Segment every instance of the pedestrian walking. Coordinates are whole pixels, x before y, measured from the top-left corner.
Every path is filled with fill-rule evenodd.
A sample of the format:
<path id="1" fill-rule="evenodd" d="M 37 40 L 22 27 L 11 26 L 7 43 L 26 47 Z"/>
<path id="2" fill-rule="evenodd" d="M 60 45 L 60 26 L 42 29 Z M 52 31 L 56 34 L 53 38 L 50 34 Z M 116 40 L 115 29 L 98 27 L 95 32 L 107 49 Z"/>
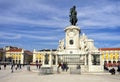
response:
<path id="1" fill-rule="evenodd" d="M 21 69 L 21 64 L 19 64 L 19 68 Z"/>
<path id="2" fill-rule="evenodd" d="M 13 73 L 14 67 L 13 63 L 11 66 L 11 73 Z"/>

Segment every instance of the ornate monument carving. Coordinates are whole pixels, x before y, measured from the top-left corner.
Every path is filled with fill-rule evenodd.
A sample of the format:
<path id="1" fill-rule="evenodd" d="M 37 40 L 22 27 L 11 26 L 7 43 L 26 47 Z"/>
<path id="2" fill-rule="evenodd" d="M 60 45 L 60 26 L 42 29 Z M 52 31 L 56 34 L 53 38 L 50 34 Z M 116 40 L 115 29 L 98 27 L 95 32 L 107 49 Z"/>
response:
<path id="1" fill-rule="evenodd" d="M 64 39 L 63 39 L 59 41 L 58 51 L 59 50 L 64 50 Z"/>

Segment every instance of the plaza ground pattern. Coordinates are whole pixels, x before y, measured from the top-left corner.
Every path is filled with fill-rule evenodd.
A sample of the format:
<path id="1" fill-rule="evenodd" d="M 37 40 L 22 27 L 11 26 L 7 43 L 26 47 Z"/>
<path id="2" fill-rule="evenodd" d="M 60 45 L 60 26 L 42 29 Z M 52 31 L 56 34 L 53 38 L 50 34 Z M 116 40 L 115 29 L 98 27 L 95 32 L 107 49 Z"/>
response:
<path id="1" fill-rule="evenodd" d="M 118 74 L 112 75 L 108 73 L 106 74 L 107 73 L 99 74 L 80 74 L 82 75 L 78 74 L 69 74 L 68 72 L 58 73 L 46 75 L 40 75 L 37 69 L 35 68 L 37 67 L 31 67 L 31 71 L 28 71 L 26 66 L 22 67 L 22 69 L 15 70 L 13 71 L 15 72 L 11 73 L 10 65 L 9 67 L 8 65 L 5 71 L 2 66 L 2 70 L 0 70 L 0 82 L 119 82 L 120 80 L 120 74 L 116 73 Z"/>

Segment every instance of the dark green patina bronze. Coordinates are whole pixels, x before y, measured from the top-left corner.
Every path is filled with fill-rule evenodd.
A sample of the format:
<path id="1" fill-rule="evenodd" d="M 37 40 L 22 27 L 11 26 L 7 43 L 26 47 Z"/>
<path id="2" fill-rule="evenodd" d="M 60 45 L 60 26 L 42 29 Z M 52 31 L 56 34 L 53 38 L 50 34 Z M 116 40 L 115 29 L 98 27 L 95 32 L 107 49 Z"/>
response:
<path id="1" fill-rule="evenodd" d="M 70 16 L 70 21 L 71 25 L 74 25 L 75 26 L 77 22 L 78 21 L 77 16 L 76 6 L 72 6 L 74 7 L 70 8 L 70 13 L 69 18 Z"/>

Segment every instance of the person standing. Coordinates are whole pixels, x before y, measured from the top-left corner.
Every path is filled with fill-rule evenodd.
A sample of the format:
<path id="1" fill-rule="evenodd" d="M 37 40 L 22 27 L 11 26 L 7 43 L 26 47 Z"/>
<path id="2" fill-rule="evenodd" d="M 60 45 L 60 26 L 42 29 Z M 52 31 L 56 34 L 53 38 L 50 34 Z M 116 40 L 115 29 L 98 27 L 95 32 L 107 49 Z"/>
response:
<path id="1" fill-rule="evenodd" d="M 65 64 L 66 73 L 69 68 L 67 62 Z"/>
<path id="2" fill-rule="evenodd" d="M 117 70 L 119 73 L 120 75 L 120 65 L 118 65 L 118 69 Z"/>
<path id="3" fill-rule="evenodd" d="M 6 63 L 4 63 L 4 71 L 6 68 Z"/>
<path id="4" fill-rule="evenodd" d="M 38 70 L 38 60 L 36 60 L 36 66 Z"/>
<path id="5" fill-rule="evenodd" d="M 77 69 L 81 69 L 81 66 L 79 65 L 77 65 Z"/>
<path id="6" fill-rule="evenodd" d="M 0 71 L 1 69 L 1 64 L 0 66 Z"/>
<path id="7" fill-rule="evenodd" d="M 113 68 L 108 71 L 112 74 L 110 75 L 115 75 L 115 69 Z"/>

